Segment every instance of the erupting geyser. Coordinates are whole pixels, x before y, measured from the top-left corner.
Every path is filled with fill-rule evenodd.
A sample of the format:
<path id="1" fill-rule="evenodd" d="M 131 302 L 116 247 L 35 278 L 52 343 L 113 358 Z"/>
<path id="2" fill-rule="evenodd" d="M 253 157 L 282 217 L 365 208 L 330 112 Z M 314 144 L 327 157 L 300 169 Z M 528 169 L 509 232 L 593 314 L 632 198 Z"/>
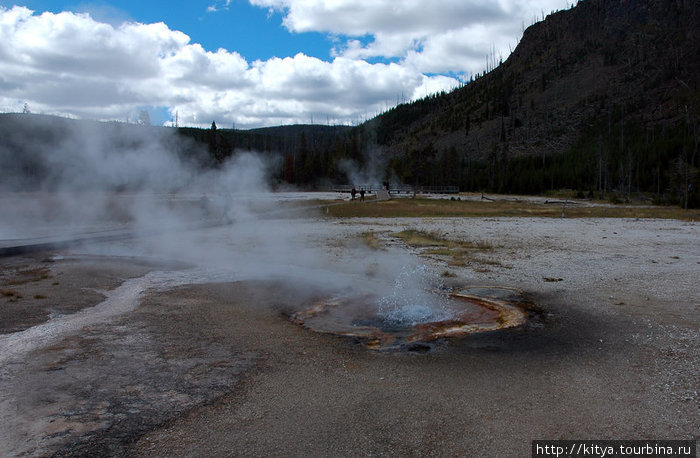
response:
<path id="1" fill-rule="evenodd" d="M 359 339 L 369 348 L 378 350 L 407 347 L 444 338 L 462 337 L 476 333 L 516 327 L 525 323 L 527 316 L 522 307 L 524 301 L 521 292 L 515 289 L 495 287 L 471 287 L 450 294 L 439 309 L 420 305 L 405 304 L 401 306 L 396 304 L 388 311 L 387 302 L 394 299 L 380 298 L 369 295 L 349 297 L 339 297 L 318 301 L 310 308 L 291 315 L 292 321 L 314 331 Z"/>

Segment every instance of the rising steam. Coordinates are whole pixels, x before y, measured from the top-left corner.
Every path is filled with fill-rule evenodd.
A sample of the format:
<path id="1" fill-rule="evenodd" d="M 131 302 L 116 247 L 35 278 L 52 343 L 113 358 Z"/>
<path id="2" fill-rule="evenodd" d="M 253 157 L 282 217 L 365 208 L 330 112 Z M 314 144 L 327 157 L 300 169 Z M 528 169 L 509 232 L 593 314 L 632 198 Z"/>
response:
<path id="1" fill-rule="evenodd" d="M 307 213 L 303 219 L 296 213 L 280 211 L 269 188 L 271 170 L 277 158 L 253 153 L 237 153 L 219 167 L 211 167 L 203 150 L 199 153 L 170 130 L 117 125 L 104 129 L 92 123 L 62 126 L 61 134 L 51 142 L 15 138 L 16 151 L 0 151 L 3 182 L 0 197 L 0 239 L 67 236 L 78 233 L 112 230 L 131 231 L 136 237 L 128 243 L 121 242 L 84 248 L 93 252 L 127 256 L 149 256 L 185 262 L 196 267 L 189 274 L 192 282 L 207 281 L 270 280 L 285 282 L 309 294 L 369 294 L 377 298 L 379 311 L 387 320 L 408 323 L 445 318 L 448 311 L 441 299 L 427 291 L 435 287 L 437 276 L 411 256 L 399 250 L 374 251 L 357 243 L 341 251 L 329 248 L 329 241 L 346 237 L 338 226 Z M 369 167 L 353 179 L 379 181 L 378 167 Z M 41 132 L 51 130 L 38 124 L 35 130 Z M 184 156 L 183 150 L 196 153 Z"/>

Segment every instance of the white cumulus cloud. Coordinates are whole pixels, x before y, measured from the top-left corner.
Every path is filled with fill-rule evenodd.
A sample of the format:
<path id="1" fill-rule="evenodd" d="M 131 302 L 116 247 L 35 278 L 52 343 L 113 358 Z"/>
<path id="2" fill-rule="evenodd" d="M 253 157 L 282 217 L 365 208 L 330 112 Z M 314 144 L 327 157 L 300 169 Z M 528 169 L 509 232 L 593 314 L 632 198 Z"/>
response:
<path id="1" fill-rule="evenodd" d="M 26 102 L 34 112 L 89 118 L 122 120 L 146 107 L 157 107 L 178 116 L 181 125 L 209 126 L 213 119 L 221 126 L 251 127 L 310 122 L 353 123 L 371 117 L 399 101 L 410 100 L 457 86 L 457 80 L 439 74 L 472 73 L 484 68 L 486 55 L 493 49 L 501 50 L 520 35 L 523 19 L 566 6 L 563 0 L 436 0 L 430 3 L 417 0 L 334 0 L 248 0 L 254 5 L 282 12 L 285 26 L 294 33 L 317 31 L 335 36 L 337 45 L 330 62 L 302 54 L 249 62 L 234 50 L 208 51 L 185 34 L 162 23 L 144 24 L 136 22 L 104 23 L 85 13 L 39 13 L 24 7 L 0 8 L 0 111 L 20 111 Z M 228 7 L 230 0 L 212 2 L 212 11 Z"/>
<path id="2" fill-rule="evenodd" d="M 284 25 L 292 32 L 323 32 L 344 37 L 335 50 L 336 55 L 363 59 L 375 57 L 398 58 L 415 70 L 428 73 L 452 72 L 457 73 L 477 73 L 485 67 L 486 56 L 496 51 L 496 56 L 508 57 L 509 46 L 514 47 L 522 32 L 522 28 L 552 11 L 570 7 L 576 0 L 435 0 L 428 2 L 420 0 L 275 0 L 248 0 L 252 4 L 284 13 Z"/>
<path id="3" fill-rule="evenodd" d="M 15 7 L 11 9 L 0 8 L 0 56 L 4 64 L 0 67 L 0 108 L 16 110 L 26 102 L 36 112 L 105 119 L 123 119 L 141 106 L 166 107 L 173 115 L 177 111 L 181 124 L 207 126 L 215 119 L 221 126 L 236 122 L 237 128 L 307 122 L 311 119 L 341 123 L 355 122 L 377 113 L 400 93 L 411 95 L 430 90 L 449 88 L 455 81 L 440 77 L 428 77 L 395 64 L 370 64 L 362 60 L 338 57 L 329 62 L 301 54 L 289 57 L 249 62 L 233 50 L 208 51 L 181 32 L 172 30 L 162 23 L 146 24 L 131 22 L 115 26 L 97 21 L 88 15 L 68 12 L 36 14 L 27 8 Z"/>

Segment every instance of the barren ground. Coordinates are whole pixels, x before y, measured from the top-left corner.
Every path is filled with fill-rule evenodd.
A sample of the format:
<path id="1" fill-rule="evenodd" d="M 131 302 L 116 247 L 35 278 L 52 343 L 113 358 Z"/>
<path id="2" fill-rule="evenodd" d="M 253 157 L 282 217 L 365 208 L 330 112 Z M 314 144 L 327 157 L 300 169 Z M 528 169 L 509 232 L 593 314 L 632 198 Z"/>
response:
<path id="1" fill-rule="evenodd" d="M 541 309 L 538 319 L 521 328 L 440 342 L 427 352 L 374 352 L 350 340 L 314 333 L 291 324 L 284 314 L 309 304 L 315 293 L 271 281 L 188 282 L 182 266 L 150 260 L 90 255 L 80 249 L 0 259 L 0 455 L 127 455 L 131 456 L 210 455 L 418 455 L 529 456 L 532 439 L 700 439 L 700 233 L 695 223 L 671 220 L 522 218 L 433 218 L 361 219 L 309 220 L 318 241 L 340 251 L 353 248 L 339 243 L 371 230 L 380 243 L 411 252 L 444 273 L 447 285 L 505 285 L 523 290 Z M 450 240 L 474 242 L 489 247 L 460 258 L 407 246 L 393 234 L 406 229 L 430 232 Z"/>

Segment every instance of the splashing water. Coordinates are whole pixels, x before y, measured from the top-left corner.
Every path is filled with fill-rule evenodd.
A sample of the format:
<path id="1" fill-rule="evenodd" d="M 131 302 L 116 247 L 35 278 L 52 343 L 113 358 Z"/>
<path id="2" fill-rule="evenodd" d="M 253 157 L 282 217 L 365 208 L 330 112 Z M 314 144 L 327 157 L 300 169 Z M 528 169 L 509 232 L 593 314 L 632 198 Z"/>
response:
<path id="1" fill-rule="evenodd" d="M 394 282 L 393 288 L 390 293 L 378 299 L 378 317 L 386 322 L 399 326 L 413 326 L 421 323 L 446 320 L 454 316 L 455 311 L 448 296 L 434 291 L 435 275 L 425 266 L 420 265 L 416 266 L 404 266 Z"/>

